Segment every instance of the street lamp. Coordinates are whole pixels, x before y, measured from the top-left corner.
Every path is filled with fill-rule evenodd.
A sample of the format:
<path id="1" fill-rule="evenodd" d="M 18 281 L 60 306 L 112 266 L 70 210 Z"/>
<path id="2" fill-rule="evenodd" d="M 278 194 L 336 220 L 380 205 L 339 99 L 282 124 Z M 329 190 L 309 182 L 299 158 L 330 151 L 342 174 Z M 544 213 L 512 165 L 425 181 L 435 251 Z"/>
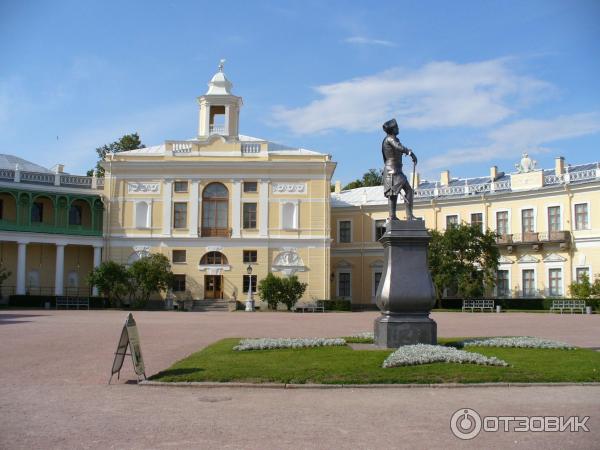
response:
<path id="1" fill-rule="evenodd" d="M 245 311 L 249 312 L 253 312 L 254 310 L 254 301 L 252 297 L 252 272 L 253 270 L 251 265 L 249 264 L 247 268 L 247 273 L 249 278 L 249 282 L 247 296 Z"/>

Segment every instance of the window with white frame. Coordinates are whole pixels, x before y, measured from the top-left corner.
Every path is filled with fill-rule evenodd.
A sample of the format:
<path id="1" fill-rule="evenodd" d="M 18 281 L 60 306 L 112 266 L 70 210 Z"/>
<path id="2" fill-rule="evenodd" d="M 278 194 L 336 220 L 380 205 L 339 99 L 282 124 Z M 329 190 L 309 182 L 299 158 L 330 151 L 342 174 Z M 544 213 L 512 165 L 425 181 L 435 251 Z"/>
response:
<path id="1" fill-rule="evenodd" d="M 458 225 L 458 215 L 450 215 L 446 216 L 446 229 L 449 229 Z"/>
<path id="2" fill-rule="evenodd" d="M 509 234 L 509 215 L 508 211 L 497 211 L 496 214 L 496 230 L 499 235 L 503 236 Z"/>
<path id="3" fill-rule="evenodd" d="M 530 208 L 528 209 L 522 209 L 521 213 L 522 234 L 528 233 L 532 233 L 535 231 L 534 214 L 534 210 Z"/>
<path id="4" fill-rule="evenodd" d="M 470 223 L 472 226 L 476 226 L 481 231 L 483 231 L 483 213 L 471 213 L 470 218 Z"/>
<path id="5" fill-rule="evenodd" d="M 375 240 L 377 241 L 382 237 L 386 230 L 386 220 L 384 219 L 376 220 L 375 221 Z"/>
<path id="6" fill-rule="evenodd" d="M 549 268 L 548 271 L 548 294 L 551 296 L 558 296 L 562 295 L 562 268 Z"/>
<path id="7" fill-rule="evenodd" d="M 522 292 L 524 297 L 530 297 L 535 296 L 536 291 L 535 284 L 535 271 L 532 269 L 523 269 L 522 272 Z"/>
<path id="8" fill-rule="evenodd" d="M 580 284 L 583 280 L 584 276 L 588 278 L 588 281 L 592 281 L 590 279 L 590 272 L 589 267 L 577 267 L 576 270 L 576 282 Z"/>
<path id="9" fill-rule="evenodd" d="M 548 229 L 549 233 L 561 231 L 561 213 L 560 206 L 552 206 L 547 208 L 548 218 Z"/>
<path id="10" fill-rule="evenodd" d="M 583 230 L 588 229 L 589 221 L 589 217 L 588 204 L 586 203 L 574 204 L 574 212 L 575 230 Z"/>
<path id="11" fill-rule="evenodd" d="M 506 297 L 510 296 L 510 290 L 509 271 L 502 269 L 497 271 L 497 297 Z"/>
<path id="12" fill-rule="evenodd" d="M 351 221 L 349 220 L 341 220 L 338 224 L 338 241 L 341 243 L 349 243 L 352 241 L 351 236 Z"/>
<path id="13" fill-rule="evenodd" d="M 187 202 L 175 202 L 173 209 L 173 227 L 177 229 L 183 229 L 187 227 Z"/>
<path id="14" fill-rule="evenodd" d="M 351 272 L 344 271 L 338 273 L 338 296 L 340 297 L 347 298 L 351 296 Z"/>

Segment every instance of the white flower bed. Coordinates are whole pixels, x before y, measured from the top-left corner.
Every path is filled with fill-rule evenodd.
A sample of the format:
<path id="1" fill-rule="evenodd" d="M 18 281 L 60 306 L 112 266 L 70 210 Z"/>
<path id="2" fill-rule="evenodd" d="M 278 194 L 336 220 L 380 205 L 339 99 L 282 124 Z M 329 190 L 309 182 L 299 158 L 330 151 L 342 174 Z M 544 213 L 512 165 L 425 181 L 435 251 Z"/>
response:
<path id="1" fill-rule="evenodd" d="M 329 346 L 341 346 L 346 345 L 346 341 L 341 338 L 261 338 L 257 339 L 243 339 L 232 349 L 239 351 L 276 349 L 287 348 L 305 348 Z"/>
<path id="2" fill-rule="evenodd" d="M 481 339 L 475 339 L 463 341 L 463 346 L 466 347 L 478 346 L 487 347 L 500 347 L 523 348 L 565 349 L 570 350 L 576 348 L 566 343 L 554 340 L 525 336 L 517 336 L 515 337 L 496 337 Z"/>
<path id="3" fill-rule="evenodd" d="M 418 344 L 403 346 L 388 356 L 381 367 L 388 368 L 402 366 L 427 364 L 436 362 L 453 363 L 467 363 L 481 365 L 508 366 L 506 362 L 495 357 L 487 357 L 477 353 L 469 352 L 450 347 L 435 345 Z"/>
<path id="4" fill-rule="evenodd" d="M 361 339 L 374 339 L 374 332 L 370 332 L 366 331 L 368 332 L 363 332 L 352 334 L 350 337 L 349 335 L 350 338 Z"/>

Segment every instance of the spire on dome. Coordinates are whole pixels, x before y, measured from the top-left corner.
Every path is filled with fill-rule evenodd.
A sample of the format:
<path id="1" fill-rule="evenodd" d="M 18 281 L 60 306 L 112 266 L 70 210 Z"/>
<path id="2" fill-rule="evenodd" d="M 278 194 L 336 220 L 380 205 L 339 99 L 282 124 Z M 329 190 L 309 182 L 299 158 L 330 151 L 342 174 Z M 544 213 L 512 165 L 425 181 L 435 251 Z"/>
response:
<path id="1" fill-rule="evenodd" d="M 224 70 L 225 59 L 221 59 L 218 66 L 218 72 L 213 76 L 211 80 L 208 84 L 209 88 L 205 95 L 233 95 L 231 91 L 232 83 L 225 77 Z"/>

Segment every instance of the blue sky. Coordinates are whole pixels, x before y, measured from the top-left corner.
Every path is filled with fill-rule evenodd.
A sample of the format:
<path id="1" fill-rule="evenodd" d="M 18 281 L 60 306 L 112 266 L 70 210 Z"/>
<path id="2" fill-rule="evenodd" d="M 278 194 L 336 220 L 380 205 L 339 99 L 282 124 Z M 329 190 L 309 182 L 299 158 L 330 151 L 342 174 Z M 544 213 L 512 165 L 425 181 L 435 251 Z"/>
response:
<path id="1" fill-rule="evenodd" d="M 241 133 L 333 154 L 338 163 L 335 178 L 347 182 L 361 175 L 367 168 L 380 166 L 381 123 L 394 116 L 400 124 L 400 140 L 419 155 L 419 171 L 431 179 L 438 179 L 440 170 L 450 169 L 453 176 L 487 175 L 491 164 L 510 172 L 525 150 L 544 167 L 552 167 L 554 157 L 561 154 L 571 164 L 600 161 L 600 1 L 461 1 L 419 2 L 251 1 L 207 2 L 63 1 L 45 2 L 0 0 L 0 153 L 12 153 L 48 167 L 61 161 L 71 173 L 82 173 L 95 164 L 95 148 L 132 131 L 139 132 L 145 145 L 156 145 L 167 139 L 188 139 L 197 133 L 197 96 L 203 94 L 220 58 L 227 58 L 225 72 L 244 101 L 241 118 Z"/>

